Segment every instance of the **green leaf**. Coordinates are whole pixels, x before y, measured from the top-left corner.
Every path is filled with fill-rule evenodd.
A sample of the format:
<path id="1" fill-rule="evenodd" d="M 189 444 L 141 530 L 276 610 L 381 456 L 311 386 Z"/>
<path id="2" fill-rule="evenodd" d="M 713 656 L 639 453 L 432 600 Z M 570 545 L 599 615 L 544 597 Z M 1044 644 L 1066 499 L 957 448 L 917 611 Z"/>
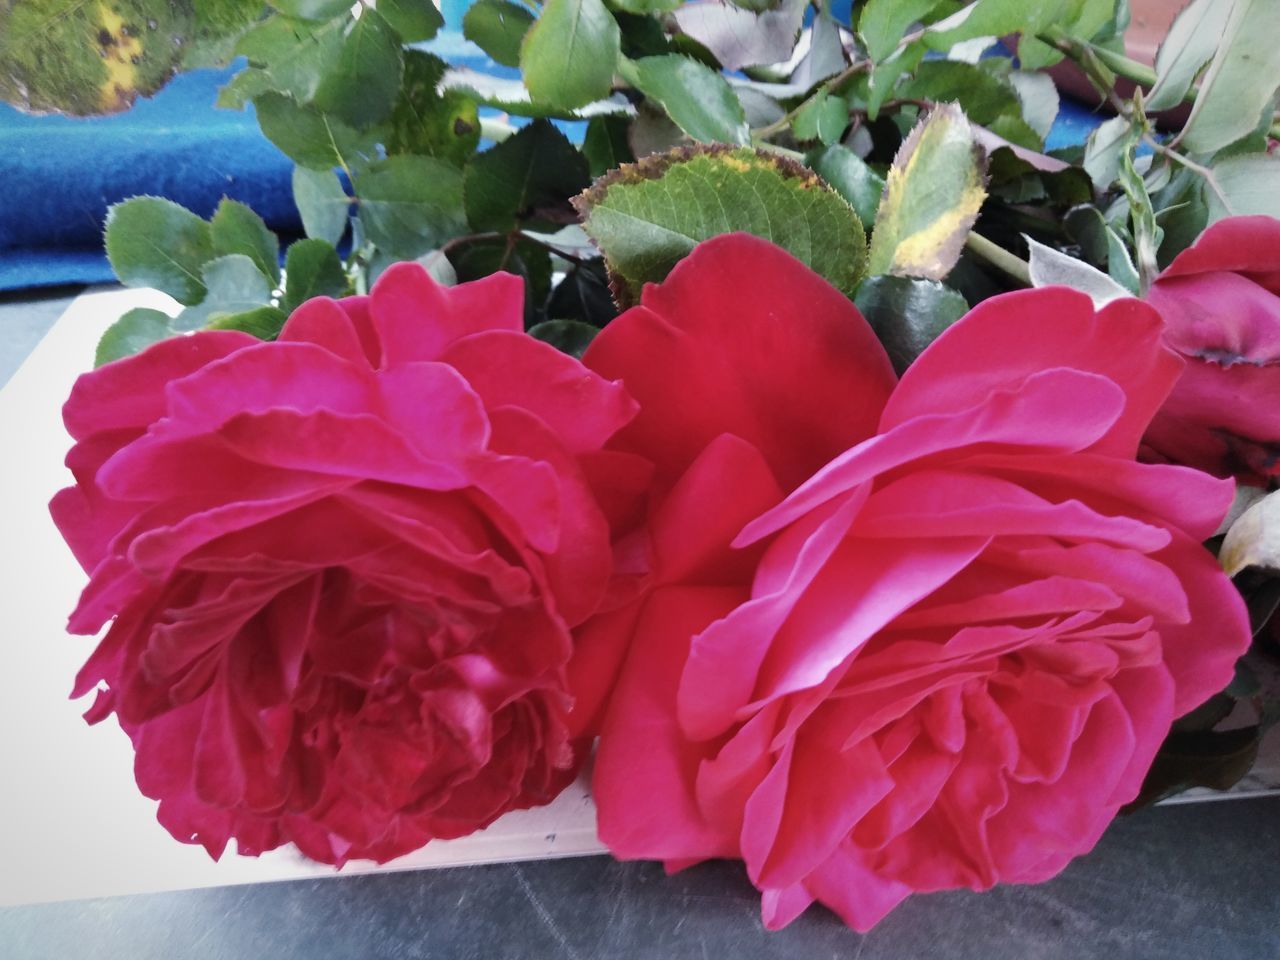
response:
<path id="1" fill-rule="evenodd" d="M 412 259 L 440 246 L 447 240 L 465 232 L 467 226 L 462 199 L 463 174 L 453 164 L 434 158 L 402 155 L 389 157 L 355 178 L 355 191 L 359 201 L 359 218 L 369 240 L 387 253 L 407 259 Z"/>
<path id="2" fill-rule="evenodd" d="M 286 94 L 301 103 L 309 102 L 314 96 L 326 74 L 331 70 L 340 56 L 344 41 L 344 28 L 349 22 L 348 17 L 322 22 L 315 22 L 276 15 L 260 23 L 242 37 L 236 49 L 256 67 L 265 79 L 254 81 L 248 95 L 254 96 L 266 89 Z M 226 89 L 239 88 L 238 77 Z"/>
<path id="3" fill-rule="evenodd" d="M 600 0 L 547 0 L 537 21 L 529 30 L 523 42 L 519 61 L 525 83 L 533 98 L 559 108 L 578 108 L 609 95 L 620 50 L 620 33 L 616 22 Z"/>
<path id="4" fill-rule="evenodd" d="M 341 261 L 332 245 L 320 239 L 305 239 L 293 243 L 287 251 L 285 273 L 285 291 L 280 305 L 287 316 L 308 299 L 319 296 L 340 297 L 348 291 L 348 280 Z"/>
<path id="5" fill-rule="evenodd" d="M 968 311 L 968 304 L 959 293 L 937 281 L 885 275 L 867 277 L 858 288 L 854 302 L 882 343 L 896 372 L 900 375 L 938 336 Z"/>
<path id="6" fill-rule="evenodd" d="M 525 36 L 534 22 L 534 16 L 524 7 L 502 0 L 479 0 L 467 10 L 462 23 L 464 36 L 477 45 L 496 62 L 505 66 L 514 67 L 519 65 L 520 49 Z"/>
<path id="7" fill-rule="evenodd" d="M 273 284 L 266 279 L 251 258 L 242 254 L 230 254 L 210 261 L 203 266 L 202 278 L 208 292 L 201 302 L 184 310 L 173 322 L 174 329 L 181 331 L 195 330 L 223 317 L 250 311 L 270 303 Z"/>
<path id="8" fill-rule="evenodd" d="M 884 197 L 877 212 L 868 265 L 869 272 L 942 280 L 954 265 L 986 195 L 984 187 L 985 158 L 963 113 L 955 105 L 943 104 L 931 111 L 912 131 L 900 147 L 889 173 Z"/>
<path id="9" fill-rule="evenodd" d="M 798 64 L 790 79 L 791 83 L 808 89 L 846 69 L 847 61 L 839 26 L 827 13 L 817 17 L 810 32 L 810 48 Z"/>
<path id="10" fill-rule="evenodd" d="M 721 146 L 686 148 L 644 159 L 603 177 L 574 202 L 585 219 L 584 228 L 602 250 L 618 300 L 632 302 L 643 283 L 660 281 L 697 243 L 723 233 L 745 230 L 785 248 L 841 290 L 851 296 L 863 273 L 865 238 L 859 219 L 847 202 L 808 169 L 774 154 Z"/>
<path id="11" fill-rule="evenodd" d="M 1087 263 L 1045 245 L 1028 236 L 1024 236 L 1030 251 L 1029 270 L 1033 286 L 1038 287 L 1058 285 L 1070 287 L 1090 296 L 1095 306 L 1099 308 L 1114 300 L 1132 296 L 1134 291 L 1127 289 L 1110 276 Z"/>
<path id="12" fill-rule="evenodd" d="M 947 50 L 957 43 L 980 37 L 997 37 L 1012 33 L 1033 34 L 1062 18 L 1067 3 L 1063 0 L 1040 0 L 1030 3 L 1025 0 L 976 0 L 954 14 L 930 26 L 925 32 L 925 42 L 934 50 Z"/>
<path id="13" fill-rule="evenodd" d="M 518 80 L 499 78 L 467 68 L 452 68 L 447 70 L 439 85 L 441 91 L 453 90 L 466 95 L 480 104 L 523 117 L 562 119 L 586 119 L 596 116 L 620 114 L 635 115 L 637 109 L 621 95 L 615 94 L 605 99 L 594 101 L 582 107 L 569 109 L 533 99 L 529 90 Z"/>
<path id="14" fill-rule="evenodd" d="M 390 115 L 401 85 L 403 64 L 400 38 L 383 17 L 366 6 L 344 41 L 337 59 L 326 72 L 312 99 L 313 104 L 323 113 L 332 115 L 352 127 L 362 129 L 378 123 Z"/>
<path id="15" fill-rule="evenodd" d="M 1219 562 L 1228 575 L 1233 577 L 1249 567 L 1258 567 L 1273 571 L 1280 570 L 1280 492 L 1270 494 L 1254 503 L 1236 520 L 1225 536 L 1219 555 Z"/>
<path id="16" fill-rule="evenodd" d="M 463 188 L 467 218 L 475 230 L 505 232 L 520 223 L 532 225 L 568 222 L 574 218 L 568 199 L 586 188 L 591 181 L 586 159 L 561 132 L 547 120 L 536 120 L 513 136 L 475 157 L 466 169 Z"/>
<path id="17" fill-rule="evenodd" d="M 247 333 L 265 341 L 276 340 L 287 319 L 287 314 L 276 306 L 263 306 L 245 312 L 220 316 L 206 325 L 209 330 L 236 330 Z"/>
<path id="18" fill-rule="evenodd" d="M 853 207 L 863 224 L 868 227 L 873 223 L 884 192 L 885 181 L 850 149 L 840 145 L 833 145 L 808 158 L 809 165 Z"/>
<path id="19" fill-rule="evenodd" d="M 403 84 L 393 111 L 386 139 L 387 153 L 409 153 L 441 157 L 461 167 L 474 153 L 480 141 L 480 124 L 477 105 L 471 98 L 456 90 L 437 90 L 448 66 L 438 57 L 418 50 L 408 50 L 405 54 L 405 71 Z"/>
<path id="20" fill-rule="evenodd" d="M 869 56 L 875 62 L 883 61 L 895 50 L 909 27 L 941 4 L 942 0 L 868 0 L 861 8 L 858 24 L 858 32 L 866 47 Z"/>
<path id="21" fill-rule="evenodd" d="M 329 170 L 336 166 L 350 167 L 355 156 L 372 152 L 375 142 L 372 136 L 360 133 L 334 117 L 325 114 L 313 107 L 299 104 L 289 97 L 269 91 L 255 99 L 254 104 L 263 134 L 284 153 L 300 165 L 316 169 Z"/>
<path id="22" fill-rule="evenodd" d="M 124 285 L 134 287 L 155 287 L 185 304 L 197 303 L 205 296 L 206 289 L 201 277 L 202 267 L 214 254 L 209 223 L 174 202 L 155 197 L 135 197 L 110 207 L 107 215 L 105 242 L 107 256 L 116 275 Z"/>
<path id="23" fill-rule="evenodd" d="M 1124 152 L 1132 142 L 1134 134 L 1130 120 L 1122 116 L 1117 116 L 1104 122 L 1091 133 L 1087 139 L 1083 165 L 1098 191 L 1105 191 L 1118 178 L 1121 159 Z"/>
<path id="24" fill-rule="evenodd" d="M 695 40 L 708 50 L 725 69 L 735 71 L 746 67 L 772 64 L 787 60 L 794 51 L 807 3 L 803 0 L 780 0 L 761 12 L 713 0 L 696 0 L 676 10 L 673 17 L 682 33 Z"/>
<path id="25" fill-rule="evenodd" d="M 819 140 L 826 145 L 834 144 L 843 136 L 844 130 L 848 127 L 850 117 L 848 105 L 843 98 L 830 94 L 823 90 L 806 102 L 797 112 L 792 124 L 792 132 L 798 140 L 805 141 Z"/>
<path id="26" fill-rule="evenodd" d="M 267 279 L 274 284 L 279 279 L 279 245 L 276 236 L 256 213 L 244 204 L 224 197 L 211 221 L 210 230 L 214 256 L 221 256 L 236 253 L 250 257 Z"/>
<path id="27" fill-rule="evenodd" d="M 1261 214 L 1280 219 L 1280 157 L 1269 154 L 1255 154 L 1231 157 L 1216 164 L 1212 168 L 1215 186 L 1211 186 L 1204 191 L 1209 213 L 1208 222 L 1213 223 L 1228 216 Z"/>
<path id="28" fill-rule="evenodd" d="M 583 142 L 582 151 L 587 160 L 592 176 L 599 176 L 623 163 L 632 162 L 636 159 L 627 138 L 629 123 L 626 118 L 614 116 L 594 117 L 588 123 Z"/>
<path id="29" fill-rule="evenodd" d="M 1264 113 L 1273 110 L 1280 78 L 1280 5 L 1273 0 L 1235 0 L 1214 57 L 1205 73 L 1190 114 L 1179 137 L 1183 148 L 1192 153 L 1212 153 L 1251 133 L 1258 125 Z"/>
<path id="30" fill-rule="evenodd" d="M 1155 64 L 1157 79 L 1144 101 L 1148 110 L 1165 110 L 1180 104 L 1205 65 L 1211 60 L 1222 37 L 1228 16 L 1232 9 L 1232 3 L 1219 0 L 1195 0 L 1178 14 L 1160 47 Z"/>
<path id="31" fill-rule="evenodd" d="M 1114 228 L 1106 226 L 1108 275 L 1132 296 L 1138 296 L 1141 288 L 1141 280 L 1128 249 Z"/>
<path id="32" fill-rule="evenodd" d="M 174 73 L 195 27 L 192 4 L 157 0 L 115 0 L 111 3 L 62 0 L 7 0 L 0 4 L 0 98 L 26 111 L 38 113 L 53 111 L 82 116 L 118 112 L 128 109 L 138 96 L 149 96 L 166 83 Z"/>
<path id="33" fill-rule="evenodd" d="M 294 169 L 292 180 L 294 200 L 301 216 L 306 235 L 336 246 L 346 229 L 351 200 L 346 194 L 338 177 L 332 170 L 314 170 L 299 166 Z"/>
<path id="34" fill-rule="evenodd" d="M 1060 110 L 1060 99 L 1056 84 L 1048 74 L 1024 70 L 1010 71 L 1007 80 L 1020 100 L 1022 117 L 1042 142 L 1049 134 Z"/>
<path id="35" fill-rule="evenodd" d="M 328 20 L 345 13 L 351 9 L 352 3 L 348 0 L 269 0 L 272 6 L 289 16 L 310 20 Z"/>
<path id="36" fill-rule="evenodd" d="M 647 96 L 661 105 L 673 121 L 692 138 L 700 141 L 744 144 L 749 141 L 749 132 L 742 106 L 723 76 L 691 58 L 676 54 L 645 58 L 634 62 L 635 73 L 634 84 Z"/>
<path id="37" fill-rule="evenodd" d="M 125 313 L 104 333 L 97 346 L 95 357 L 95 368 L 125 357 L 138 353 L 153 344 L 174 335 L 169 316 L 159 311 L 146 308 L 134 308 Z"/>
<path id="38" fill-rule="evenodd" d="M 564 353 L 580 359 L 599 331 L 596 327 L 575 320 L 553 319 L 536 324 L 528 330 L 528 335 L 547 343 Z"/>
<path id="39" fill-rule="evenodd" d="M 985 126 L 992 126 L 1003 118 L 1022 122 L 1022 104 L 1014 87 L 1008 82 L 975 65 L 956 61 L 930 60 L 919 64 L 912 76 L 899 86 L 897 95 L 906 98 L 923 99 L 935 102 L 958 102 L 971 122 Z M 1033 148 L 1040 146 L 1040 137 L 1023 125 L 1030 134 Z"/>
<path id="40" fill-rule="evenodd" d="M 397 33 L 401 41 L 408 43 L 415 43 L 432 39 L 444 24 L 443 16 L 432 0 L 378 0 L 376 9 Z"/>

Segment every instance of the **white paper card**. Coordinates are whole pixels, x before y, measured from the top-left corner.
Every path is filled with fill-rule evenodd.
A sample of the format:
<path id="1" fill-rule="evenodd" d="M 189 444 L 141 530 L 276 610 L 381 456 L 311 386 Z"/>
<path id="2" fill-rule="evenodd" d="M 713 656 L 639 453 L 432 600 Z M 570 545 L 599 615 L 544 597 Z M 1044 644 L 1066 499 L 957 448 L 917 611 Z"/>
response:
<path id="1" fill-rule="evenodd" d="M 439 842 L 384 866 L 356 862 L 339 871 L 305 860 L 291 848 L 250 859 L 227 853 L 220 862 L 211 861 L 202 848 L 176 842 L 155 820 L 155 803 L 139 794 L 132 776 L 132 750 L 124 733 L 111 721 L 89 728 L 80 717 L 88 703 L 67 700 L 74 675 L 97 641 L 65 634 L 65 621 L 87 579 L 55 529 L 45 505 L 71 478 L 61 463 L 70 444 L 59 411 L 77 375 L 91 367 L 96 341 L 113 320 L 134 306 L 170 308 L 173 301 L 153 292 L 114 291 L 78 297 L 0 394 L 0 449 L 4 455 L 0 507 L 0 602 L 6 630 L 0 645 L 0 765 L 3 776 L 3 804 L 0 815 L 0 905 L 372 872 L 601 853 L 585 776 L 546 808 L 511 813 L 486 830 L 464 839 Z M 1268 755 L 1238 795 L 1280 791 L 1280 737 L 1270 737 Z M 1225 795 L 1199 791 L 1205 800 Z"/>

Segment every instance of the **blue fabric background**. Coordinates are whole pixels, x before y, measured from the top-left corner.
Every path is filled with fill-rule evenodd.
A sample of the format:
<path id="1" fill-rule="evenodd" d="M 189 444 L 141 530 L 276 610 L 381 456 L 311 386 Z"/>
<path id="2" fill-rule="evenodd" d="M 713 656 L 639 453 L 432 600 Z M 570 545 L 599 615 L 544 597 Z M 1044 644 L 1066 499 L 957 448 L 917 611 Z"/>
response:
<path id="1" fill-rule="evenodd" d="M 130 112 L 104 118 L 30 117 L 0 103 L 0 182 L 7 186 L 7 199 L 0 207 L 0 291 L 56 285 L 104 282 L 113 279 L 101 247 L 102 225 L 108 206 L 133 195 L 150 194 L 169 198 L 208 217 L 224 195 L 247 203 L 286 239 L 300 233 L 300 220 L 291 196 L 292 163 L 261 135 L 251 108 L 241 112 L 214 109 L 217 90 L 236 70 L 202 70 L 179 76 L 151 100 L 140 100 Z M 450 62 L 515 75 L 493 64 L 457 31 L 470 0 L 443 0 L 447 28 L 428 47 Z M 1065 103 L 1048 146 L 1080 142 L 1098 120 L 1086 109 Z M 847 16 L 850 0 L 836 0 L 836 16 Z"/>

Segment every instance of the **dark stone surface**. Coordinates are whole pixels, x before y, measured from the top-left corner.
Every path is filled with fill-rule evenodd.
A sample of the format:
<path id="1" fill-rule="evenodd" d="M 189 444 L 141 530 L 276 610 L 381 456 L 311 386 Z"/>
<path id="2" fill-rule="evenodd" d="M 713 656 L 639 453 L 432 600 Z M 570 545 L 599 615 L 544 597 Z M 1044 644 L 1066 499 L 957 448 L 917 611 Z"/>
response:
<path id="1" fill-rule="evenodd" d="M 1119 820 L 1095 850 L 1052 881 L 1039 886 L 999 888 L 983 895 L 949 893 L 912 898 L 864 938 L 844 928 L 833 915 L 816 906 L 783 932 L 766 933 L 759 922 L 759 899 L 736 863 L 708 863 L 667 879 L 654 864 L 621 864 L 599 857 L 258 885 L 16 908 L 0 911 L 0 955 L 9 960 L 91 957 L 95 960 L 349 960 L 505 960 L 509 958 L 652 960 L 790 960 L 938 958 L 942 960 L 1236 960 L 1274 960 L 1280 956 L 1280 797 L 1155 809 Z"/>

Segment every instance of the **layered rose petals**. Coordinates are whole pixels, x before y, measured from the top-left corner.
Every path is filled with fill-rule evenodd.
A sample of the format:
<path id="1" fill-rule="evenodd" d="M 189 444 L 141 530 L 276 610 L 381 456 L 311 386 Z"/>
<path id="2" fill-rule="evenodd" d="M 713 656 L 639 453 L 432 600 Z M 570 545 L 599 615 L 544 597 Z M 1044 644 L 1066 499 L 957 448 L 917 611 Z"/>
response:
<path id="1" fill-rule="evenodd" d="M 522 283 L 505 274 L 450 289 L 439 286 L 416 264 L 388 269 L 367 298 L 310 301 L 294 313 L 276 343 L 236 333 L 201 333 L 165 342 L 80 378 L 64 413 L 77 444 L 67 459 L 78 481 L 51 504 L 56 521 L 92 579 L 72 620 L 73 630 L 91 633 L 115 619 L 76 683 L 76 696 L 99 689 L 90 720 L 114 713 L 135 744 L 139 787 L 160 802 L 158 818 L 180 841 L 201 843 L 217 857 L 231 838 L 249 855 L 290 842 L 318 861 L 389 860 L 436 838 L 469 834 L 508 810 L 547 802 L 571 779 L 584 751 L 571 739 L 566 678 L 574 628 L 600 607 L 612 575 L 610 532 L 593 479 L 603 458 L 616 485 L 635 489 L 649 476 L 641 460 L 600 449 L 636 412 L 625 390 L 522 332 Z"/>
<path id="2" fill-rule="evenodd" d="M 911 892 L 1044 880 L 1093 845 L 1121 805 L 1132 799 L 1171 721 L 1224 686 L 1250 638 L 1241 601 L 1198 541 L 1211 533 L 1231 499 L 1231 484 L 1185 468 L 1134 463 L 1138 441 L 1180 372 L 1154 310 L 1129 300 L 1095 313 L 1087 297 L 1061 288 L 989 299 L 946 332 L 895 385 L 885 355 L 854 308 L 796 260 L 759 240 L 737 234 L 703 244 L 594 342 L 586 365 L 627 385 L 643 411 L 614 444 L 660 464 L 646 539 L 653 579 L 641 599 L 583 627 L 595 650 L 631 644 L 601 734 L 595 778 L 601 837 L 620 857 L 662 859 L 673 869 L 713 856 L 741 858 L 762 895 L 766 925 L 783 926 L 817 899 L 864 931 Z"/>
<path id="3" fill-rule="evenodd" d="M 1192 466 L 1223 477 L 1234 476 L 1244 483 L 1265 487 L 1280 478 L 1280 339 L 1280 221 L 1264 216 L 1231 217 L 1213 224 L 1156 279 L 1146 297 L 1167 321 L 1167 344 L 1186 360 L 1186 370 L 1150 426 L 1144 443 L 1150 459 Z"/>

